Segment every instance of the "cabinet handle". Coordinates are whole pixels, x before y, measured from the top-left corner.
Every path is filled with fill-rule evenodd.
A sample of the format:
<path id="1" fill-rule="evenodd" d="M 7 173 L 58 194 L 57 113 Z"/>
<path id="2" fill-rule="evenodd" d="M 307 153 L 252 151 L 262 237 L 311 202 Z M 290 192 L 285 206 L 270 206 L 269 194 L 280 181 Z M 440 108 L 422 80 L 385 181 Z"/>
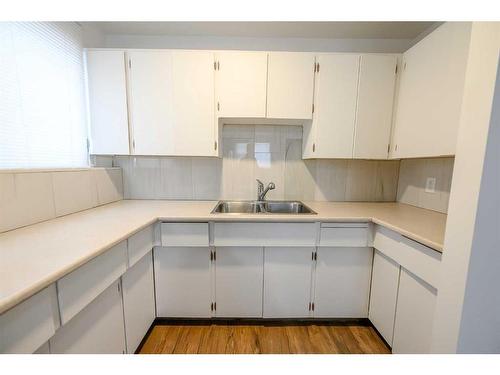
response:
<path id="1" fill-rule="evenodd" d="M 217 141 L 215 141 L 214 144 L 214 149 L 217 150 Z"/>
<path id="2" fill-rule="evenodd" d="M 215 310 L 214 309 L 214 304 L 212 301 L 211 306 L 211 311 Z"/>
<path id="3" fill-rule="evenodd" d="M 314 153 L 316 148 L 315 144 L 316 143 L 313 143 L 312 150 Z"/>
<path id="4" fill-rule="evenodd" d="M 309 302 L 309 305 L 308 310 L 311 311 L 311 302 Z"/>
<path id="5" fill-rule="evenodd" d="M 220 104 L 221 103 L 217 102 L 217 111 L 221 110 L 220 109 Z"/>
<path id="6" fill-rule="evenodd" d="M 220 70 L 220 63 L 221 62 L 217 61 L 217 70 Z"/>

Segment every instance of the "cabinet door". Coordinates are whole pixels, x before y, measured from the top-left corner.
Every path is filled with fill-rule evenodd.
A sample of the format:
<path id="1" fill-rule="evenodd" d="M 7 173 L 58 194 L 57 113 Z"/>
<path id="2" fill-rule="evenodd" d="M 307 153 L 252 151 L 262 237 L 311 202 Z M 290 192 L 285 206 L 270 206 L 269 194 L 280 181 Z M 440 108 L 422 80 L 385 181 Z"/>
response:
<path id="1" fill-rule="evenodd" d="M 437 290 L 405 269 L 402 268 L 401 272 L 398 295 L 395 321 L 393 347 L 393 353 L 429 353 L 432 335 L 434 313 L 437 294 Z"/>
<path id="2" fill-rule="evenodd" d="M 442 25 L 414 46 L 404 53 L 397 104 L 393 148 L 391 156 L 396 158 L 425 157 L 448 155 L 454 155 L 461 110 L 470 35 L 470 23 L 449 22 Z"/>
<path id="3" fill-rule="evenodd" d="M 262 317 L 263 268 L 263 247 L 221 247 L 216 249 L 216 271 L 215 282 L 216 304 L 216 317 Z"/>
<path id="4" fill-rule="evenodd" d="M 379 252 L 375 251 L 373 262 L 372 279 L 371 287 L 370 304 L 368 317 L 372 323 L 388 344 L 392 346 L 395 313 L 399 279 L 400 269 L 399 265 Z"/>
<path id="5" fill-rule="evenodd" d="M 134 353 L 153 322 L 155 318 L 155 307 L 154 284 L 152 257 L 152 252 L 149 252 L 122 276 L 123 298 L 127 353 Z"/>
<path id="6" fill-rule="evenodd" d="M 172 83 L 173 97 L 173 133 L 169 136 L 175 140 L 173 153 L 177 156 L 215 156 L 215 124 L 214 101 L 214 56 L 212 52 L 204 51 L 174 51 L 172 55 L 173 71 Z"/>
<path id="7" fill-rule="evenodd" d="M 270 52 L 268 59 L 267 106 L 267 117 L 272 118 L 295 119 L 312 119 L 313 88 L 314 84 L 314 55 L 310 53 L 276 52 Z"/>
<path id="8" fill-rule="evenodd" d="M 360 65 L 358 99 L 356 121 L 354 144 L 354 158 L 373 159 L 385 159 L 388 157 L 391 129 L 396 75 L 397 57 L 394 55 L 381 55 L 371 54 L 369 55 L 362 55 Z"/>
<path id="9" fill-rule="evenodd" d="M 126 87 L 125 51 L 88 50 L 86 54 L 86 62 L 88 89 L 90 124 L 92 154 L 129 154 L 129 138 Z"/>
<path id="10" fill-rule="evenodd" d="M 130 110 L 132 127 L 133 153 L 137 155 L 170 155 L 174 153 L 176 140 L 173 136 L 174 127 L 173 122 L 173 94 L 172 87 L 173 83 L 172 68 L 172 51 L 132 51 L 127 53 L 130 61 L 129 78 L 129 90 Z"/>
<path id="11" fill-rule="evenodd" d="M 306 151 L 310 153 L 311 157 L 320 158 L 351 158 L 353 154 L 353 143 L 356 109 L 357 91 L 358 87 L 359 55 L 339 54 L 323 54 L 318 56 L 319 70 L 316 75 L 314 101 L 315 109 L 310 132 L 306 132 L 305 146 L 312 149 Z M 313 142 L 308 142 L 307 137 L 312 137 Z"/>
<path id="12" fill-rule="evenodd" d="M 366 318 L 368 314 L 368 305 L 370 289 L 372 262 L 373 252 L 371 248 L 341 247 L 322 247 L 318 249 L 317 255 L 314 309 L 314 317 L 329 318 Z"/>
<path id="13" fill-rule="evenodd" d="M 211 288 L 210 265 L 210 247 L 162 247 L 154 249 L 154 262 L 157 317 L 191 317 L 206 318 L 211 316 Z"/>
<path id="14" fill-rule="evenodd" d="M 312 255 L 314 251 L 314 247 L 266 247 L 264 250 L 265 254 L 264 259 L 264 299 L 263 314 L 264 318 L 298 318 L 310 316 L 309 305 L 311 301 Z"/>
<path id="15" fill-rule="evenodd" d="M 218 109 L 217 113 L 218 117 L 266 117 L 266 93 L 267 71 L 267 52 L 239 52 L 216 52 L 217 67 L 216 74 L 216 93 Z"/>
<path id="16" fill-rule="evenodd" d="M 125 340 L 123 310 L 121 293 L 119 289 L 119 281 L 116 281 L 90 304 L 66 324 L 57 331 L 54 337 L 49 340 L 51 353 L 60 354 L 112 354 L 125 353 Z"/>

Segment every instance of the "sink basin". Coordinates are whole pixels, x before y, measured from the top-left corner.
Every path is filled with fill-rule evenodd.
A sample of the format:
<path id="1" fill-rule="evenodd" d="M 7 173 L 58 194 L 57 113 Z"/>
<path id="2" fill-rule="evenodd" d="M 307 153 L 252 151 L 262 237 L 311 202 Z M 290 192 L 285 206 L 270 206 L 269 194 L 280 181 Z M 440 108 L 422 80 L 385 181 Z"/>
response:
<path id="1" fill-rule="evenodd" d="M 219 213 L 240 214 L 317 214 L 314 211 L 300 201 L 219 201 L 212 211 L 215 214 Z"/>

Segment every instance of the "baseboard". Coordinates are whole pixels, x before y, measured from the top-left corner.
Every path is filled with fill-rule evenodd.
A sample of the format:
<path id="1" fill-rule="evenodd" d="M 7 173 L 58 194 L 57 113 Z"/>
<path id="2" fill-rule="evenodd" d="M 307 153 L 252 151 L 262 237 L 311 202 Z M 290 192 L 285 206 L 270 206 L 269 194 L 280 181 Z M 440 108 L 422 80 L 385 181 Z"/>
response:
<path id="1" fill-rule="evenodd" d="M 356 324 L 366 326 L 371 325 L 371 322 L 366 318 L 214 318 L 178 318 L 156 317 L 154 324 L 159 325 L 183 325 L 187 324 L 194 325 L 206 325 L 210 324 L 231 325 L 238 325 L 242 324 L 249 325 L 309 325 L 313 324 L 332 325 L 349 325 Z"/>

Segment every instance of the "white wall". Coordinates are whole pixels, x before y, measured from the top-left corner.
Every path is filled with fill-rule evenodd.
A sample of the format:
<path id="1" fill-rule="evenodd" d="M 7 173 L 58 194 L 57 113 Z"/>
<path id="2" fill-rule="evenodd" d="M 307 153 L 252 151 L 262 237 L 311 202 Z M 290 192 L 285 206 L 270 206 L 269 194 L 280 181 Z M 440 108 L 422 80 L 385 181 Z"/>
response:
<path id="1" fill-rule="evenodd" d="M 332 52 L 368 52 L 397 53 L 405 51 L 414 43 L 414 39 L 334 39 L 290 38 L 253 38 L 245 37 L 181 36 L 151 35 L 139 35 L 109 34 L 105 37 L 105 47 L 114 48 L 148 48 L 197 49 L 262 50 Z"/>
<path id="2" fill-rule="evenodd" d="M 441 280 L 436 306 L 432 347 L 434 353 L 476 352 L 500 352 L 500 294 L 497 288 L 500 284 L 499 217 L 499 163 L 498 150 L 500 146 L 498 109 L 500 85 L 496 78 L 500 46 L 500 23 L 481 23 L 473 22 L 471 40 L 458 138 L 441 269 Z M 492 117 L 492 103 L 495 89 L 498 93 L 495 101 L 496 109 Z"/>

